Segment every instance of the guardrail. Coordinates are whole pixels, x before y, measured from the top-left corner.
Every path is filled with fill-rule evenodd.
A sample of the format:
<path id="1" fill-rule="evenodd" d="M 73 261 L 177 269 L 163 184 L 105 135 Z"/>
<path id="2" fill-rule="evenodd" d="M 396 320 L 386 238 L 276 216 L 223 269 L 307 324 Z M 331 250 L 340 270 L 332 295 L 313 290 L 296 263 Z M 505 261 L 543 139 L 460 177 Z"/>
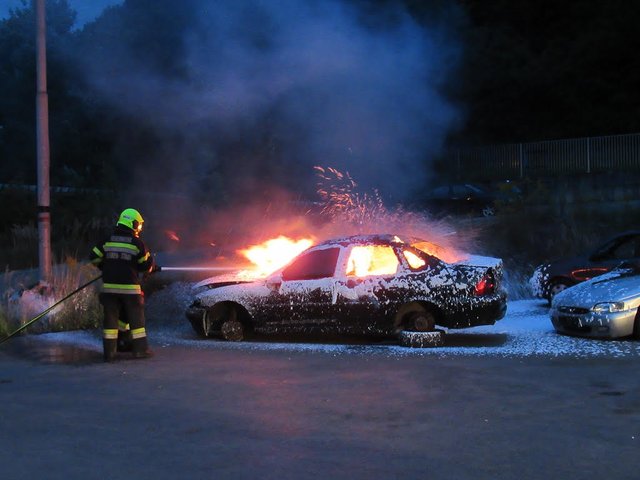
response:
<path id="1" fill-rule="evenodd" d="M 448 166 L 448 173 L 458 178 L 486 180 L 533 178 L 537 177 L 622 171 L 640 172 L 640 133 L 622 135 L 593 137 L 477 147 L 451 149 L 445 156 L 443 164 Z"/>

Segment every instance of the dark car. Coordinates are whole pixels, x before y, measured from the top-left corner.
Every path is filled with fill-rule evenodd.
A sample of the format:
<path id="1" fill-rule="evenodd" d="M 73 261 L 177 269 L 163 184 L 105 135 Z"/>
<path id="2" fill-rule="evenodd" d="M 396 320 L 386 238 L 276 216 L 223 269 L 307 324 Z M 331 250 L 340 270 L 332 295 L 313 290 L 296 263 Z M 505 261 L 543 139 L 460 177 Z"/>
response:
<path id="1" fill-rule="evenodd" d="M 589 253 L 573 257 L 559 259 L 539 266 L 535 270 L 529 281 L 533 293 L 536 297 L 546 299 L 550 302 L 556 294 L 572 286 L 607 272 L 626 262 L 640 262 L 640 231 L 629 231 L 611 239 Z"/>
<path id="2" fill-rule="evenodd" d="M 436 256 L 440 247 L 423 240 L 385 234 L 347 237 L 327 241 L 307 249 L 286 266 L 262 280 L 247 282 L 239 280 L 217 281 L 215 277 L 195 285 L 199 291 L 185 313 L 196 332 L 203 336 L 218 335 L 227 340 L 242 340 L 250 332 L 269 333 L 292 332 L 372 335 L 399 338 L 404 345 L 423 346 L 416 333 L 442 333 L 434 327 L 461 328 L 491 324 L 502 318 L 506 311 L 506 294 L 502 286 L 502 260 L 489 257 L 471 256 L 454 263 L 447 263 Z"/>
<path id="3" fill-rule="evenodd" d="M 491 188 L 483 185 L 467 183 L 441 185 L 436 187 L 429 191 L 424 198 L 423 204 L 435 214 L 447 214 L 462 215 L 466 214 L 486 216 L 493 216 L 497 205 L 510 203 L 521 195 L 520 189 L 511 183 L 505 183 Z"/>

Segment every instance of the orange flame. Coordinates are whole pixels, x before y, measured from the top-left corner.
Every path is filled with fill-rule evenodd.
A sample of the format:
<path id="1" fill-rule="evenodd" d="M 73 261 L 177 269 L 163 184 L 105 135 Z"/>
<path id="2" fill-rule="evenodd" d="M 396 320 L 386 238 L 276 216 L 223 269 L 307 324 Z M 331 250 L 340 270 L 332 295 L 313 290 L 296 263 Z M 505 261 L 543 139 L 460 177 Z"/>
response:
<path id="1" fill-rule="evenodd" d="M 298 240 L 293 240 L 284 236 L 280 236 L 256 245 L 251 246 L 245 249 L 238 250 L 238 253 L 250 260 L 255 266 L 251 269 L 239 272 L 238 276 L 244 278 L 261 278 L 270 274 L 289 263 L 293 258 L 308 248 L 313 244 L 313 240 L 309 238 L 305 238 Z"/>
<path id="2" fill-rule="evenodd" d="M 369 245 L 363 246 L 355 246 L 352 250 L 347 263 L 347 275 L 354 275 L 359 277 L 371 275 L 391 275 L 396 273 L 399 263 L 397 258 L 392 248 L 388 246 Z"/>
<path id="3" fill-rule="evenodd" d="M 427 241 L 422 241 L 413 244 L 412 246 L 428 254 L 436 257 L 448 263 L 454 263 L 461 260 L 466 256 L 450 248 L 445 248 Z M 408 259 L 410 263 L 412 262 Z"/>

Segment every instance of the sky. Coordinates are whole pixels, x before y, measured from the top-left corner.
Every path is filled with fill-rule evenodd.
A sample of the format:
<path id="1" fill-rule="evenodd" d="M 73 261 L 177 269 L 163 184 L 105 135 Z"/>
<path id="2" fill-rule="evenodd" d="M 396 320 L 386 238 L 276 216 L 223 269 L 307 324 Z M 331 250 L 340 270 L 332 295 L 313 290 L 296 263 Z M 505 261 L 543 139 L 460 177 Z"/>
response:
<path id="1" fill-rule="evenodd" d="M 69 4 L 78 13 L 78 27 L 95 19 L 103 11 L 105 7 L 116 4 L 120 4 L 125 0 L 68 0 Z M 0 0 L 0 19 L 6 18 L 9 14 L 9 10 L 22 5 L 22 0 Z"/>

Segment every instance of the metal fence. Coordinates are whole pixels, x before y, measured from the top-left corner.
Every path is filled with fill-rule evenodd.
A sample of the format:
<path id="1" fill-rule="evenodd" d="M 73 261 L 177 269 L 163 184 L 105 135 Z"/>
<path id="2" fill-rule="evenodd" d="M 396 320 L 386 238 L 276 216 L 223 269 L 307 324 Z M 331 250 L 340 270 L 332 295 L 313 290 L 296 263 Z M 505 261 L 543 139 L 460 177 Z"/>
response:
<path id="1" fill-rule="evenodd" d="M 632 134 L 559 140 L 469 148 L 452 149 L 446 155 L 443 164 L 447 166 L 448 173 L 457 178 L 484 180 L 533 178 L 539 177 L 610 172 L 640 172 L 640 133 Z"/>

